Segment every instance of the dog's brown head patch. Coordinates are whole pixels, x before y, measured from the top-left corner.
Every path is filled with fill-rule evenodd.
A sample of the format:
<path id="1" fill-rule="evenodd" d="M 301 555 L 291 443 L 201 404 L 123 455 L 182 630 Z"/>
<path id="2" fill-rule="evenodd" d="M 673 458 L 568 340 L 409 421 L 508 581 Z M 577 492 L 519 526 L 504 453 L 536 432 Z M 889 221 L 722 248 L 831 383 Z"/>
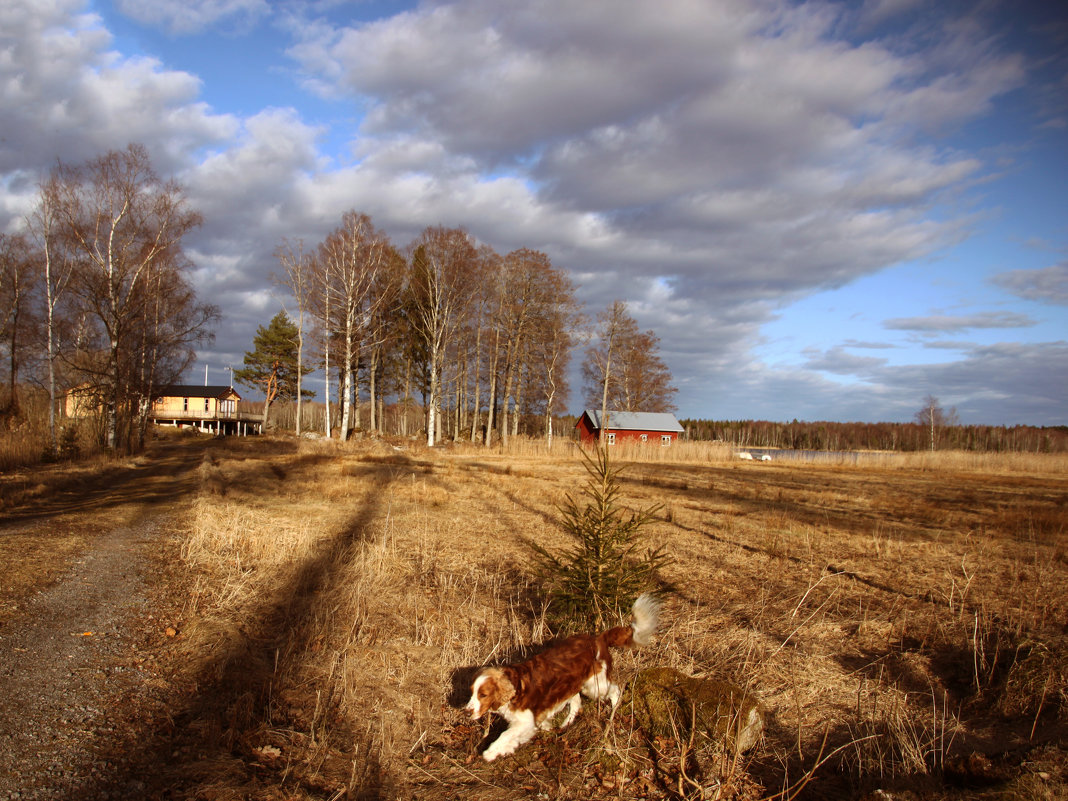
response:
<path id="1" fill-rule="evenodd" d="M 515 687 L 505 674 L 500 668 L 488 668 L 480 673 L 473 682 L 471 698 L 465 708 L 471 712 L 473 719 L 477 719 L 486 713 L 500 709 L 515 696 Z"/>

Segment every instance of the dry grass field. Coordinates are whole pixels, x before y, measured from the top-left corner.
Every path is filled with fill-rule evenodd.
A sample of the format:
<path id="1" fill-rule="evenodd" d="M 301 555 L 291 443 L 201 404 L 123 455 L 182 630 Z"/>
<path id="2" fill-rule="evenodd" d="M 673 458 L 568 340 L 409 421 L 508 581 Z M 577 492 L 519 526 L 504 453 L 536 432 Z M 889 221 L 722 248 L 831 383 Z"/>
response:
<path id="1" fill-rule="evenodd" d="M 736 681 L 760 697 L 769 714 L 763 743 L 739 757 L 686 737 L 645 737 L 624 703 L 613 718 L 606 706 L 587 703 L 569 731 L 541 735 L 514 755 L 488 764 L 476 755 L 488 732 L 461 711 L 471 674 L 480 666 L 521 657 L 529 647 L 552 636 L 530 546 L 565 547 L 556 505 L 586 479 L 580 460 L 568 442 L 550 455 L 537 443 L 518 443 L 509 453 L 452 447 L 429 452 L 414 445 L 230 439 L 208 450 L 183 557 L 194 579 L 180 616 L 182 660 L 197 671 L 195 699 L 181 720 L 180 776 L 197 798 L 789 798 L 1066 798 L 1068 691 L 1068 474 L 1064 457 L 966 460 L 951 455 L 865 465 L 734 462 L 728 450 L 690 448 L 626 454 L 625 497 L 634 508 L 663 505 L 647 536 L 673 559 L 660 577 L 666 597 L 662 631 L 653 647 L 620 656 L 616 673 L 624 679 L 641 667 L 668 665 L 692 675 Z"/>
<path id="2" fill-rule="evenodd" d="M 550 455 L 541 443 L 515 442 L 510 452 L 453 446 L 430 451 L 410 443 L 230 439 L 207 444 L 176 569 L 182 584 L 170 610 L 173 705 L 142 742 L 145 780 L 171 798 L 340 799 L 673 798 L 1068 799 L 1068 457 L 921 454 L 864 459 L 860 463 L 740 462 L 724 445 L 615 452 L 628 506 L 662 506 L 645 536 L 672 558 L 659 577 L 664 595 L 662 629 L 651 648 L 619 654 L 615 671 L 623 681 L 643 667 L 660 666 L 740 684 L 759 697 L 768 712 L 764 740 L 742 756 L 688 736 L 646 736 L 625 700 L 617 712 L 587 701 L 570 730 L 539 735 L 513 755 L 487 764 L 477 755 L 488 734 L 461 711 L 472 675 L 482 665 L 513 660 L 553 636 L 530 542 L 558 551 L 570 543 L 558 526 L 560 501 L 587 479 L 574 445 L 562 441 Z"/>

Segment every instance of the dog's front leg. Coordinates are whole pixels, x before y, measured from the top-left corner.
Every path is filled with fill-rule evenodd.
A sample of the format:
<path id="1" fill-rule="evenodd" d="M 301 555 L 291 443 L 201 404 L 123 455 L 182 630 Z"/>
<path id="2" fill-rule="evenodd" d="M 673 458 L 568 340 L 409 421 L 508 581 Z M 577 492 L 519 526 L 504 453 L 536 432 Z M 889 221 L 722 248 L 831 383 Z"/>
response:
<path id="1" fill-rule="evenodd" d="M 609 682 L 608 690 L 607 694 L 611 702 L 612 712 L 614 713 L 620 702 L 622 693 L 621 688 L 613 682 Z"/>
<path id="2" fill-rule="evenodd" d="M 511 754 L 519 747 L 527 742 L 533 737 L 537 730 L 532 713 L 528 711 L 520 714 L 511 719 L 509 727 L 484 751 L 483 756 L 486 761 L 492 761 L 498 757 Z"/>
<path id="3" fill-rule="evenodd" d="M 581 707 L 581 697 L 579 693 L 577 693 L 568 700 L 569 709 L 565 719 L 560 726 L 561 730 L 566 729 L 574 720 Z"/>

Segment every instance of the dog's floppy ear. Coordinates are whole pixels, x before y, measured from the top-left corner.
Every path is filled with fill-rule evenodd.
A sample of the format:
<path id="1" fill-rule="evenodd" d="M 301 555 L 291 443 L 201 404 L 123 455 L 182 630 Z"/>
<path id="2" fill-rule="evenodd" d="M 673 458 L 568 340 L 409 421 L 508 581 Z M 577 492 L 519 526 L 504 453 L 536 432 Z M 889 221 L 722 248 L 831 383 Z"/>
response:
<path id="1" fill-rule="evenodd" d="M 490 709 L 496 710 L 508 703 L 516 695 L 516 689 L 506 674 L 500 668 L 490 668 L 483 673 L 486 679 L 479 691 L 486 690 L 485 702 Z"/>

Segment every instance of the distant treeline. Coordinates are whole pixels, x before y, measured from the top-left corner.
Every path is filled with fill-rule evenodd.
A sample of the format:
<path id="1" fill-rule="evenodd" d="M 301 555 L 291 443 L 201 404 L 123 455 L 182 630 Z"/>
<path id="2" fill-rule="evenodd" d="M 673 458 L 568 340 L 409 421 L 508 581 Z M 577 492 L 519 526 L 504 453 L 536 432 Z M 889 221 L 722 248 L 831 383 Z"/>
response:
<path id="1" fill-rule="evenodd" d="M 696 441 L 722 441 L 736 446 L 812 450 L 860 450 L 915 451 L 931 449 L 930 427 L 916 423 L 874 423 L 804 422 L 795 420 L 789 423 L 745 420 L 729 421 L 681 419 L 687 438 Z M 935 433 L 935 448 L 942 450 L 960 450 L 982 452 L 1016 452 L 1061 453 L 1068 452 L 1068 426 L 1041 427 L 1025 426 L 958 425 L 939 427 Z"/>

